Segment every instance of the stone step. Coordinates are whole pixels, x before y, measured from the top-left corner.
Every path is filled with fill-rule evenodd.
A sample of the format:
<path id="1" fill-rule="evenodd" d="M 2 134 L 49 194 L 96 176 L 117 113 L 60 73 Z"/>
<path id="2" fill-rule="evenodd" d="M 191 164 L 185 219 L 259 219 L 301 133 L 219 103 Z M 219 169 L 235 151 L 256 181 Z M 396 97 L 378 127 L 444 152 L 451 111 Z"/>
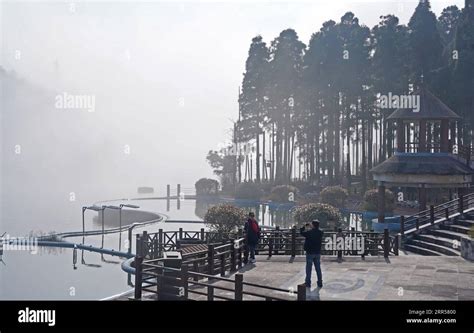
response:
<path id="1" fill-rule="evenodd" d="M 427 242 L 436 244 L 447 247 L 452 249 L 456 249 L 455 246 L 460 244 L 460 241 L 456 239 L 449 238 L 436 235 L 428 234 L 420 234 L 415 236 L 415 239 L 420 240 Z"/>
<path id="2" fill-rule="evenodd" d="M 438 252 L 434 251 L 421 247 L 411 244 L 405 244 L 404 246 L 404 250 L 417 254 L 433 256 L 440 256 L 442 255 Z"/>
<path id="3" fill-rule="evenodd" d="M 465 234 L 466 236 L 470 229 L 470 227 L 460 225 L 456 224 L 448 225 L 449 224 L 442 225 L 444 224 L 441 224 L 439 225 L 440 229 L 452 231 Z"/>
<path id="4" fill-rule="evenodd" d="M 460 256 L 460 251 L 458 251 L 452 248 L 426 241 L 419 239 L 414 239 L 407 241 L 407 244 L 413 245 L 433 251 L 437 252 L 443 255 L 452 256 Z"/>
<path id="5" fill-rule="evenodd" d="M 466 234 L 448 230 L 440 229 L 433 229 L 431 230 L 427 230 L 426 234 L 429 234 L 445 238 L 461 241 L 461 239 L 466 237 Z"/>
<path id="6" fill-rule="evenodd" d="M 468 219 L 457 219 L 456 222 L 457 225 L 460 225 L 465 226 L 470 228 L 474 227 L 474 220 Z"/>
<path id="7" fill-rule="evenodd" d="M 459 217 L 459 219 L 464 220 L 473 221 L 474 223 L 474 213 L 467 213 L 469 214 L 464 214 L 463 217 Z"/>

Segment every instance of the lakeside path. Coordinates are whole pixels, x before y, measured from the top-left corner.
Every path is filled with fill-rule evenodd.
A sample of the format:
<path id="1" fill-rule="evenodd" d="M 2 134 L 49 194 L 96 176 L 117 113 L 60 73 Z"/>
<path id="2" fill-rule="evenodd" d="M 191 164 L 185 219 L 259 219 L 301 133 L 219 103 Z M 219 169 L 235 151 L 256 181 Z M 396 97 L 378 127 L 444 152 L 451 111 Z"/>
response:
<path id="1" fill-rule="evenodd" d="M 314 287 L 307 291 L 307 300 L 403 300 L 407 301 L 422 300 L 474 300 L 474 263 L 459 257 L 438 256 L 404 255 L 396 257 L 392 255 L 387 262 L 383 257 L 366 257 L 364 261 L 359 257 L 346 257 L 340 264 L 335 257 L 323 256 L 322 265 L 324 286 L 319 291 L 316 287 L 316 275 L 313 267 L 312 280 Z M 265 256 L 256 256 L 257 261 L 256 265 L 250 264 L 243 267 L 238 271 L 244 274 L 244 281 L 264 285 L 286 289 L 291 289 L 296 292 L 298 284 L 304 283 L 305 273 L 305 256 L 297 256 L 291 262 L 288 257 L 276 256 L 269 259 Z M 290 300 L 297 297 L 290 294 L 265 290 L 264 294 L 271 295 Z M 233 293 L 229 292 L 216 290 L 216 294 L 233 298 Z M 217 282 L 213 284 L 225 286 L 225 282 Z M 244 300 L 253 300 L 252 296 L 245 296 Z M 204 300 L 204 297 L 199 296 L 192 299 Z M 245 290 L 252 291 L 252 287 L 245 286 Z M 227 277 L 233 278 L 233 274 Z M 146 300 L 148 295 L 144 294 Z"/>
<path id="2" fill-rule="evenodd" d="M 324 286 L 319 291 L 316 287 L 316 275 L 313 266 L 312 281 L 314 287 L 307 291 L 307 300 L 474 300 L 474 263 L 459 257 L 406 255 L 396 257 L 392 255 L 387 262 L 383 257 L 366 257 L 364 261 L 359 257 L 347 257 L 340 263 L 333 257 L 322 257 L 322 265 Z M 305 273 L 305 256 L 297 256 L 292 263 L 285 257 L 273 257 L 269 260 L 264 256 L 257 257 L 257 264 L 253 267 L 247 266 L 242 269 L 245 281 L 268 285 L 286 289 L 292 288 L 296 289 L 298 284 L 304 283 Z"/>

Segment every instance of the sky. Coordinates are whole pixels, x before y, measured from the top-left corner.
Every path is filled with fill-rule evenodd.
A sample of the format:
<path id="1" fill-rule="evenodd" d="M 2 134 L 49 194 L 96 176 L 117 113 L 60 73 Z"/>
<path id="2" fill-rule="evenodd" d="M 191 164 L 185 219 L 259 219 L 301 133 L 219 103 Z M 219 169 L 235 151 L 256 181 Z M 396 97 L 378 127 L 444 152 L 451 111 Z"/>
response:
<path id="1" fill-rule="evenodd" d="M 396 14 L 402 23 L 407 23 L 418 1 L 295 1 L 291 2 L 249 1 L 196 1 L 147 1 L 149 2 L 108 1 L 46 2 L 32 1 L 24 2 L 0 1 L 0 32 L 1 42 L 0 65 L 42 88 L 57 93 L 81 94 L 95 97 L 95 110 L 89 116 L 100 124 L 104 135 L 109 138 L 107 149 L 118 152 L 128 145 L 141 165 L 148 165 L 170 183 L 180 182 L 191 187 L 199 177 L 212 176 L 212 172 L 205 159 L 206 153 L 230 139 L 230 129 L 238 114 L 237 96 L 251 39 L 260 33 L 268 44 L 285 28 L 294 28 L 304 43 L 308 44 L 311 34 L 319 30 L 323 22 L 331 19 L 337 21 L 347 11 L 353 11 L 361 23 L 371 27 L 377 24 L 381 15 Z M 431 1 L 432 9 L 438 16 L 443 8 L 455 4 L 462 9 L 464 1 Z M 149 175 L 142 173 L 136 176 L 137 182 L 146 185 Z M 78 129 L 75 135 L 91 135 Z"/>

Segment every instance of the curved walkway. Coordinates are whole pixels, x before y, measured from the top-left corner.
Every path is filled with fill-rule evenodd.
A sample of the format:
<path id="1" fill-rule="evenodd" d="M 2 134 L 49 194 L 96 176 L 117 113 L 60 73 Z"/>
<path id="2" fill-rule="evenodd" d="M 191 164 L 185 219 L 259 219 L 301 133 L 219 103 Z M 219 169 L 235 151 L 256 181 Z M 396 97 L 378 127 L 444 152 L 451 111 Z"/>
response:
<path id="1" fill-rule="evenodd" d="M 136 227 L 142 227 L 153 223 L 166 222 L 169 218 L 169 216 L 165 214 L 157 212 L 151 212 L 138 209 L 131 212 L 146 212 L 158 215 L 158 218 L 141 222 L 136 222 L 120 227 L 105 229 L 102 233 L 102 230 L 80 231 L 71 231 L 56 233 L 38 237 L 38 246 L 58 247 L 67 248 L 72 248 L 116 256 L 130 258 L 134 256 L 134 253 L 122 252 L 111 249 L 101 248 L 86 244 L 63 241 L 64 238 L 75 237 L 82 237 L 110 234 L 132 229 Z M 92 205 L 101 205 L 107 203 L 119 201 L 123 201 L 140 200 L 137 198 L 130 199 L 122 198 L 123 199 L 105 200 L 96 202 Z M 156 198 L 140 198 L 140 199 L 145 200 L 164 199 L 158 197 Z"/>

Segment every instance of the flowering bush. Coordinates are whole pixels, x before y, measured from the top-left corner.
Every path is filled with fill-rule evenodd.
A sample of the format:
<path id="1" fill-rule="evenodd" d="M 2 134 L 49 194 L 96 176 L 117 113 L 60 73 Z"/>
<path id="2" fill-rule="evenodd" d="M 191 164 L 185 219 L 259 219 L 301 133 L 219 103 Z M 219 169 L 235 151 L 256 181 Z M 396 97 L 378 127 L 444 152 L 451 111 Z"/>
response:
<path id="1" fill-rule="evenodd" d="M 322 190 L 320 194 L 321 196 L 321 201 L 324 203 L 340 208 L 344 207 L 345 202 L 348 196 L 348 191 L 342 187 L 340 186 L 328 186 Z"/>
<path id="2" fill-rule="evenodd" d="M 204 222 L 208 228 L 212 231 L 218 232 L 220 234 L 226 234 L 237 231 L 239 227 L 243 227 L 246 219 L 246 213 L 243 209 L 227 204 L 222 204 L 209 208 L 204 217 Z"/>
<path id="3" fill-rule="evenodd" d="M 291 202 L 295 201 L 298 190 L 296 187 L 289 185 L 280 185 L 272 188 L 271 193 L 269 197 L 270 200 L 278 202 Z"/>
<path id="4" fill-rule="evenodd" d="M 364 208 L 369 211 L 377 211 L 378 203 L 378 193 L 377 189 L 373 189 L 366 191 L 366 192 L 364 196 Z M 387 189 L 385 189 L 385 211 L 387 212 L 391 212 L 394 210 L 395 204 L 395 197 L 394 193 Z"/>
<path id="5" fill-rule="evenodd" d="M 297 207 L 294 211 L 294 218 L 296 222 L 300 223 L 306 223 L 310 222 L 315 219 L 319 220 L 322 224 L 326 224 L 329 222 L 334 222 L 336 225 L 343 222 L 343 218 L 341 214 L 338 209 L 328 204 L 318 203 L 310 203 Z"/>

